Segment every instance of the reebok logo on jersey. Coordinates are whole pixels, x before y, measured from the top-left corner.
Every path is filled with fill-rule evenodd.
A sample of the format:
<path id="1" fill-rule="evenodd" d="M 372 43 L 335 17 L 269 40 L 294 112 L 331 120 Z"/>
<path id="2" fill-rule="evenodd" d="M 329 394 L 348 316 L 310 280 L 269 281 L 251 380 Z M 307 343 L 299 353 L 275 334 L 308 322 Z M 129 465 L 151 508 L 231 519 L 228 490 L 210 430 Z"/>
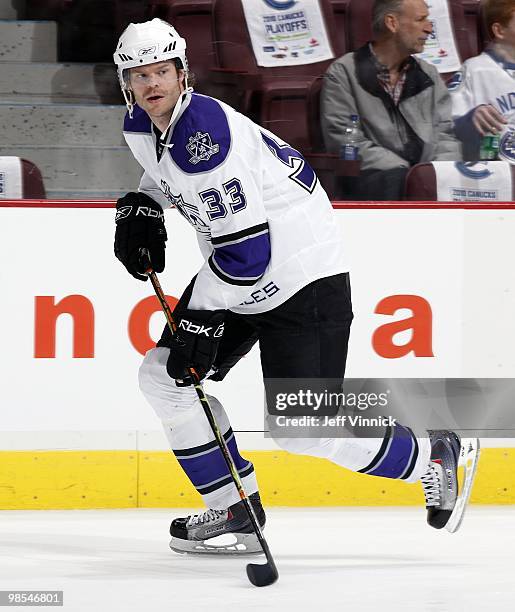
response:
<path id="1" fill-rule="evenodd" d="M 116 213 L 115 222 L 118 222 L 126 218 L 131 214 L 132 210 L 132 206 L 126 206 L 119 208 Z"/>
<path id="2" fill-rule="evenodd" d="M 136 212 L 136 216 L 141 215 L 145 216 L 159 219 L 164 221 L 164 215 L 162 210 L 158 211 L 152 208 L 143 206 L 139 206 Z"/>

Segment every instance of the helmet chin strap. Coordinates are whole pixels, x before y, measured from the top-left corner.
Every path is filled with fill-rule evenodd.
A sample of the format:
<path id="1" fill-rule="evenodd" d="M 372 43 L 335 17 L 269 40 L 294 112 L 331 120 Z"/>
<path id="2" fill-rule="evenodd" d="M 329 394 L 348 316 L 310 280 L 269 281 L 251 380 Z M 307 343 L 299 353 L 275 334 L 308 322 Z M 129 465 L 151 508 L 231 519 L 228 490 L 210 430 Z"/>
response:
<path id="1" fill-rule="evenodd" d="M 122 87 L 122 94 L 124 98 L 129 115 L 130 119 L 134 118 L 133 117 L 133 113 L 134 101 L 133 94 L 132 90 Z"/>
<path id="2" fill-rule="evenodd" d="M 186 94 L 193 92 L 193 87 L 188 86 L 187 77 L 185 75 L 184 85 L 185 83 L 185 88 L 179 97 L 175 105 L 169 122 L 165 130 L 163 130 L 160 140 L 163 141 L 166 137 L 167 132 L 169 128 L 173 123 L 177 117 L 179 113 Z M 162 143 L 166 147 L 171 146 L 163 143 Z"/>

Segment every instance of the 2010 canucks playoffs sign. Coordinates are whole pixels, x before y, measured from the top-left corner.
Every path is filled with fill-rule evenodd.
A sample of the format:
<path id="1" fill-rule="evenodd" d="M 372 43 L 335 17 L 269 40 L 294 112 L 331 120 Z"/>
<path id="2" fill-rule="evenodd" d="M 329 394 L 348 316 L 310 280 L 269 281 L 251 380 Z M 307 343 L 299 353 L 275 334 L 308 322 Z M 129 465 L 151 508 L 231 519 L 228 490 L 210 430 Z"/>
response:
<path id="1" fill-rule="evenodd" d="M 472 162 L 444 162 L 432 162 L 435 169 L 437 186 L 437 197 L 439 201 L 476 202 L 504 202 L 512 200 L 512 182 L 510 166 L 507 162 L 500 161 L 490 162 L 486 161 Z"/>
<path id="2" fill-rule="evenodd" d="M 432 24 L 432 33 L 427 40 L 423 52 L 417 55 L 420 58 L 435 66 L 440 73 L 452 72 L 459 70 L 461 63 L 454 36 L 453 27 L 450 16 L 447 0 L 428 0 L 427 4 L 429 11 L 429 18 Z"/>
<path id="3" fill-rule="evenodd" d="M 22 172 L 22 165 L 20 157 L 10 156 L 0 156 L 0 199 L 12 198 L 14 199 L 23 197 Z"/>
<path id="4" fill-rule="evenodd" d="M 264 67 L 284 66 L 314 63 L 330 59 L 334 57 L 327 34 L 325 25 L 318 1 L 308 0 L 246 0 L 242 4 L 257 64 Z"/>

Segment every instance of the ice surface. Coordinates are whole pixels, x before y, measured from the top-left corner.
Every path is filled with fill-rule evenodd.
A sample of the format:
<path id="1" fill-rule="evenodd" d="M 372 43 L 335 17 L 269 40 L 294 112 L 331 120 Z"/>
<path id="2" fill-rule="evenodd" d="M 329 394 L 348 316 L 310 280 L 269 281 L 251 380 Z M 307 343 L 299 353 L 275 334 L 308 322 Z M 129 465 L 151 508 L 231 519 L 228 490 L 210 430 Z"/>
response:
<path id="1" fill-rule="evenodd" d="M 168 528 L 171 518 L 185 514 L 185 510 L 0 511 L 0 590 L 64 590 L 64 610 L 74 611 L 215 611 L 222 610 L 311 611 L 340 610 L 344 612 L 374 611 L 445 612 L 505 611 L 513 609 L 515 600 L 514 562 L 515 552 L 515 507 L 470 507 L 461 530 L 456 534 L 434 531 L 425 524 L 425 510 L 421 508 L 391 508 L 269 509 L 265 533 L 280 572 L 279 582 L 272 586 L 259 589 L 248 583 L 245 564 L 265 557 L 227 558 L 177 555 L 168 549 Z"/>

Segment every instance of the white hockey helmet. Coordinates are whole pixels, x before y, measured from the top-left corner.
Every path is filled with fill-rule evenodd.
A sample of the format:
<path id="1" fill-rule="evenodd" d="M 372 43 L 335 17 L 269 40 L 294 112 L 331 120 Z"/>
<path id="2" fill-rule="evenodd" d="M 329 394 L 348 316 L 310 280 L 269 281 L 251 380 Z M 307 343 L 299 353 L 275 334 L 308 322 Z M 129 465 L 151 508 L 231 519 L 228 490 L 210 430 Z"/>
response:
<path id="1" fill-rule="evenodd" d="M 139 23 L 130 23 L 120 37 L 113 58 L 117 67 L 119 82 L 129 111 L 132 115 L 133 98 L 129 86 L 127 70 L 134 67 L 170 60 L 178 59 L 186 73 L 186 79 L 185 84 L 187 89 L 188 65 L 186 55 L 186 41 L 178 33 L 172 25 L 158 18 L 154 18 L 150 21 Z"/>

